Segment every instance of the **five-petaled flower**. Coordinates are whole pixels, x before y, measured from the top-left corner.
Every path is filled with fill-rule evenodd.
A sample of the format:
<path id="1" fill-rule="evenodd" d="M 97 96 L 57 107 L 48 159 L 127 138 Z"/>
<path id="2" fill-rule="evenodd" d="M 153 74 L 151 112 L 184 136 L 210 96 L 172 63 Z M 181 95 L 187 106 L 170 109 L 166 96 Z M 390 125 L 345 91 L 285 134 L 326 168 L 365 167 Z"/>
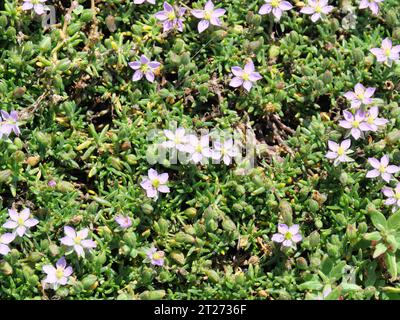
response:
<path id="1" fill-rule="evenodd" d="M 130 227 L 132 225 L 132 221 L 130 217 L 129 216 L 117 215 L 115 218 L 115 220 L 122 229 L 126 229 Z"/>
<path id="2" fill-rule="evenodd" d="M 38 224 L 39 222 L 38 220 L 34 218 L 30 218 L 30 209 L 28 208 L 23 209 L 19 214 L 16 210 L 10 209 L 8 209 L 10 220 L 6 221 L 6 223 L 4 223 L 3 227 L 9 229 L 14 229 L 13 233 L 14 233 L 21 237 L 32 227 Z"/>
<path id="3" fill-rule="evenodd" d="M 163 130 L 165 137 L 169 140 L 162 142 L 162 146 L 166 148 L 175 148 L 179 151 L 183 152 L 190 151 L 187 144 L 188 142 L 188 136 L 187 136 L 184 128 L 177 128 L 174 133 L 170 130 Z"/>
<path id="4" fill-rule="evenodd" d="M 209 146 L 210 142 L 210 138 L 208 134 L 204 135 L 201 135 L 200 138 L 194 135 L 190 135 L 188 136 L 189 142 L 188 152 L 191 154 L 190 158 L 195 164 L 198 163 L 202 162 L 204 165 L 206 159 L 214 156 L 213 152 Z"/>
<path id="5" fill-rule="evenodd" d="M 368 105 L 372 103 L 372 97 L 376 89 L 377 88 L 370 87 L 366 88 L 360 83 L 359 83 L 355 85 L 354 92 L 353 91 L 349 91 L 344 94 L 347 100 L 351 101 L 351 108 L 355 108 L 356 109 L 362 106 L 363 105 Z"/>
<path id="6" fill-rule="evenodd" d="M 42 3 L 44 3 L 48 0 L 24 0 L 24 2 L 22 6 L 22 10 L 26 11 L 28 10 L 35 9 L 33 10 L 37 13 L 35 14 L 41 15 L 44 13 L 47 8 L 47 6 Z"/>
<path id="7" fill-rule="evenodd" d="M 369 8 L 375 16 L 376 15 L 379 13 L 379 3 L 383 2 L 385 0 L 361 0 L 359 7 L 360 9 L 364 9 Z"/>
<path id="8" fill-rule="evenodd" d="M 370 126 L 365 121 L 366 113 L 360 109 L 356 111 L 355 115 L 354 115 L 350 112 L 346 110 L 343 111 L 343 113 L 345 120 L 340 120 L 339 122 L 339 126 L 350 130 L 347 136 L 351 134 L 354 138 L 355 139 L 357 140 L 361 137 L 363 137 L 363 133 L 364 131 L 368 131 L 370 130 Z"/>
<path id="9" fill-rule="evenodd" d="M 328 4 L 328 0 L 309 0 L 307 5 L 306 6 L 302 8 L 300 12 L 305 14 L 312 15 L 311 18 L 312 21 L 315 22 L 322 18 L 324 14 L 325 15 L 331 12 L 334 8 L 333 6 L 329 5 Z"/>
<path id="10" fill-rule="evenodd" d="M 164 2 L 163 6 L 164 10 L 156 13 L 155 15 L 156 19 L 157 19 L 163 22 L 163 31 L 165 32 L 169 31 L 173 29 L 176 29 L 182 32 L 183 30 L 183 22 L 184 20 L 183 16 L 186 11 L 186 9 L 182 7 L 171 6 L 171 5 L 166 2 Z"/>
<path id="11" fill-rule="evenodd" d="M 198 29 L 199 33 L 201 33 L 209 27 L 210 23 L 213 25 L 217 26 L 221 26 L 221 22 L 219 18 L 220 17 L 224 15 L 226 11 L 225 9 L 217 8 L 219 9 L 214 9 L 214 5 L 212 1 L 210 0 L 205 4 L 204 10 L 202 10 L 196 9 L 192 10 L 192 15 L 196 17 L 197 18 L 202 19 L 198 24 Z"/>
<path id="12" fill-rule="evenodd" d="M 85 253 L 84 248 L 89 250 L 97 246 L 96 242 L 90 239 L 85 239 L 88 237 L 89 229 L 85 228 L 77 232 L 76 233 L 75 229 L 69 226 L 64 226 L 65 237 L 61 238 L 60 241 L 62 244 L 73 249 L 68 254 L 74 251 L 77 253 L 78 257 L 85 257 Z"/>
<path id="13" fill-rule="evenodd" d="M 367 113 L 365 119 L 365 121 L 369 127 L 369 130 L 375 132 L 378 130 L 379 126 L 382 126 L 388 123 L 389 122 L 387 119 L 378 117 L 379 112 L 379 108 L 376 106 L 372 107 L 367 111 Z"/>
<path id="14" fill-rule="evenodd" d="M 241 67 L 237 66 L 232 67 L 231 70 L 234 76 L 230 82 L 230 86 L 234 87 L 238 87 L 242 86 L 246 89 L 245 90 L 249 92 L 255 82 L 263 78 L 262 77 L 258 72 L 255 72 L 255 68 L 253 62 L 250 60 L 245 66 L 243 70 Z"/>
<path id="15" fill-rule="evenodd" d="M 141 184 L 140 184 L 142 188 L 146 190 L 146 193 L 149 198 L 157 198 L 159 192 L 164 193 L 169 193 L 170 191 L 169 187 L 167 186 L 168 178 L 168 173 L 164 173 L 158 174 L 157 170 L 152 169 L 148 169 L 148 177 L 142 180 Z"/>
<path id="16" fill-rule="evenodd" d="M 399 181 L 394 189 L 387 187 L 383 188 L 382 190 L 383 194 L 388 198 L 385 201 L 385 205 L 393 205 L 393 209 L 392 210 L 393 212 L 400 208 L 400 183 Z"/>
<path id="17" fill-rule="evenodd" d="M 239 152 L 237 146 L 234 145 L 234 141 L 231 139 L 222 142 L 218 141 L 214 141 L 214 158 L 221 159 L 221 157 L 223 161 L 226 165 L 230 165 L 230 164 L 233 158 L 237 156 Z"/>
<path id="18" fill-rule="evenodd" d="M 15 234 L 11 233 L 6 233 L 1 235 L 0 236 L 0 253 L 1 255 L 5 255 L 9 253 L 10 251 L 10 249 L 8 245 L 9 244 L 15 239 Z"/>
<path id="19" fill-rule="evenodd" d="M 340 145 L 335 142 L 329 140 L 328 143 L 329 150 L 326 155 L 326 158 L 333 160 L 334 160 L 334 166 L 336 166 L 343 162 L 350 162 L 355 161 L 347 155 L 353 153 L 354 152 L 350 149 L 349 149 L 351 145 L 351 140 L 349 139 L 345 139 L 347 140 L 342 141 Z"/>
<path id="20" fill-rule="evenodd" d="M 262 15 L 268 14 L 272 12 L 272 13 L 278 21 L 280 20 L 282 15 L 283 11 L 287 11 L 292 9 L 293 7 L 290 2 L 281 0 L 265 0 L 266 4 L 262 5 L 259 11 L 259 14 Z"/>
<path id="21" fill-rule="evenodd" d="M 14 134 L 18 135 L 20 134 L 20 130 L 18 126 L 18 114 L 16 111 L 12 111 L 9 113 L 5 111 L 1 110 L 0 125 L 0 138 L 4 137 L 2 136 L 6 136 L 8 137 L 11 133 L 13 130 Z"/>
<path id="22" fill-rule="evenodd" d="M 289 227 L 285 224 L 279 224 L 278 227 L 278 233 L 275 233 L 272 237 L 272 241 L 279 243 L 281 243 L 285 247 L 295 247 L 295 244 L 302 240 L 302 236 L 299 232 L 299 225 L 295 224 Z"/>
<path id="23" fill-rule="evenodd" d="M 157 68 L 159 68 L 161 64 L 159 62 L 155 61 L 150 61 L 145 55 L 141 55 L 140 60 L 141 61 L 135 61 L 128 64 L 133 70 L 136 70 L 132 78 L 133 81 L 138 81 L 142 79 L 144 74 L 148 82 L 153 82 L 155 77 L 154 72 Z"/>
<path id="24" fill-rule="evenodd" d="M 376 57 L 378 62 L 383 62 L 387 64 L 389 66 L 391 66 L 393 62 L 399 60 L 400 46 L 400 45 L 393 46 L 392 41 L 388 38 L 386 38 L 382 41 L 381 48 L 374 48 L 370 50 Z"/>
<path id="25" fill-rule="evenodd" d="M 374 169 L 367 172 L 366 177 L 369 178 L 375 178 L 379 176 L 381 176 L 382 179 L 388 183 L 392 180 L 392 175 L 400 171 L 400 167 L 393 165 L 389 165 L 389 159 L 388 155 L 385 155 L 379 160 L 375 158 L 369 158 L 368 161 L 369 163 Z"/>
<path id="26" fill-rule="evenodd" d="M 146 254 L 148 259 L 151 264 L 159 266 L 163 266 L 165 253 L 162 251 L 157 250 L 155 247 L 153 247 L 151 248 L 146 250 Z"/>
<path id="27" fill-rule="evenodd" d="M 46 273 L 47 277 L 43 280 L 44 283 L 49 285 L 52 289 L 56 290 L 60 286 L 66 285 L 68 281 L 69 278 L 73 272 L 73 270 L 71 266 L 67 266 L 67 265 L 65 257 L 61 257 L 56 263 L 56 266 L 50 265 L 44 265 L 42 268 L 43 272 Z"/>

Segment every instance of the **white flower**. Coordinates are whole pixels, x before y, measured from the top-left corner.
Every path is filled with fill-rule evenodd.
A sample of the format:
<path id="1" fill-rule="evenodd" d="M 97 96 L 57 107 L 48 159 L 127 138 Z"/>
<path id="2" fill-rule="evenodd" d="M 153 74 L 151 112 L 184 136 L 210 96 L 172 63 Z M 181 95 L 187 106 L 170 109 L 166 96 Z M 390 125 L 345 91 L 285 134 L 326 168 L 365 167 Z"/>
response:
<path id="1" fill-rule="evenodd" d="M 66 285 L 71 274 L 72 274 L 73 270 L 71 266 L 67 266 L 64 256 L 57 261 L 55 268 L 53 265 L 44 265 L 42 268 L 43 272 L 47 274 L 47 276 L 43 281 L 44 283 L 49 284 L 51 288 L 55 290 L 61 285 Z"/>
<path id="2" fill-rule="evenodd" d="M 169 193 L 170 191 L 169 187 L 167 186 L 168 178 L 168 173 L 164 173 L 160 174 L 155 170 L 153 169 L 149 169 L 148 172 L 148 177 L 143 180 L 140 185 L 145 189 L 148 197 L 157 199 L 158 195 L 158 192 L 165 193 Z"/>
<path id="3" fill-rule="evenodd" d="M 238 154 L 238 149 L 234 144 L 233 139 L 228 139 L 230 140 L 225 141 L 222 143 L 219 141 L 214 142 L 214 154 L 216 159 L 221 159 L 222 157 L 223 162 L 227 165 L 231 165 L 232 158 L 236 157 Z"/>
<path id="4" fill-rule="evenodd" d="M 185 134 L 185 129 L 183 128 L 177 128 L 175 132 L 173 132 L 170 130 L 163 130 L 164 134 L 168 140 L 162 143 L 162 146 L 166 148 L 175 148 L 179 151 L 186 152 L 190 151 L 190 146 L 188 150 L 188 138 Z"/>
<path id="5" fill-rule="evenodd" d="M 4 224 L 3 225 L 4 228 L 10 229 L 14 229 L 13 233 L 14 233 L 21 237 L 32 227 L 38 224 L 39 222 L 38 220 L 33 218 L 29 218 L 30 216 L 30 208 L 26 208 L 19 213 L 13 209 L 9 209 L 8 211 L 10 219 Z"/>
<path id="6" fill-rule="evenodd" d="M 389 157 L 385 154 L 381 159 L 380 161 L 375 158 L 369 158 L 368 161 L 370 164 L 374 169 L 367 172 L 366 178 L 374 178 L 380 176 L 381 176 L 383 180 L 389 183 L 392 179 L 392 174 L 396 173 L 400 171 L 400 167 L 393 165 L 389 165 Z"/>
<path id="7" fill-rule="evenodd" d="M 205 163 L 205 159 L 208 158 L 213 157 L 213 153 L 210 148 L 209 145 L 209 135 L 207 134 L 208 135 L 204 135 L 199 138 L 197 136 L 193 135 L 189 135 L 188 140 L 189 138 L 189 146 L 190 144 L 192 150 L 188 151 L 191 155 L 190 158 L 195 164 L 200 162 Z"/>
<path id="8" fill-rule="evenodd" d="M 348 154 L 352 153 L 353 151 L 349 149 L 351 144 L 351 143 L 350 139 L 347 139 L 342 142 L 341 143 L 340 145 L 335 142 L 331 141 L 328 141 L 328 146 L 330 150 L 326 155 L 326 158 L 334 160 L 334 166 L 337 166 L 339 163 L 344 162 L 349 162 L 354 161 L 353 159 L 348 156 Z"/>
<path id="9" fill-rule="evenodd" d="M 1 255 L 5 255 L 9 253 L 10 249 L 8 246 L 8 244 L 12 242 L 15 238 L 15 235 L 11 233 L 6 233 L 0 236 L 0 253 Z"/>
<path id="10" fill-rule="evenodd" d="M 69 247 L 71 247 L 71 249 L 77 253 L 78 257 L 85 257 L 85 253 L 84 250 L 85 248 L 91 250 L 89 249 L 94 248 L 97 246 L 95 242 L 93 240 L 87 239 L 89 230 L 87 228 L 83 229 L 80 231 L 76 232 L 74 228 L 65 225 L 64 230 L 66 236 L 62 238 L 61 238 L 60 242 L 65 245 Z"/>

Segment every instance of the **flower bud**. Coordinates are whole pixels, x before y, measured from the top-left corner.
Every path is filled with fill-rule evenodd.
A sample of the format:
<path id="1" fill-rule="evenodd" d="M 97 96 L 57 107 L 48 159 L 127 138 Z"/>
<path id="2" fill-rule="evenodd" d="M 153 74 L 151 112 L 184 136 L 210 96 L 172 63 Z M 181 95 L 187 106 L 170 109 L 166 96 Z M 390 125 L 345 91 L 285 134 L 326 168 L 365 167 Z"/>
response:
<path id="1" fill-rule="evenodd" d="M 39 50 L 42 52 L 47 52 L 51 50 L 52 46 L 51 37 L 49 36 L 45 36 L 41 41 L 39 44 Z"/>
<path id="2" fill-rule="evenodd" d="M 12 174 L 12 171 L 8 169 L 4 170 L 1 170 L 0 173 L 0 183 L 7 183 L 9 180 Z"/>
<path id="3" fill-rule="evenodd" d="M 81 14 L 80 20 L 85 23 L 89 22 L 93 19 L 94 15 L 93 10 L 89 9 L 84 9 L 82 13 Z"/>
<path id="4" fill-rule="evenodd" d="M 322 77 L 322 82 L 323 80 L 324 84 L 328 84 L 332 83 L 333 79 L 333 75 L 331 71 L 330 70 L 326 70 Z"/>
<path id="5" fill-rule="evenodd" d="M 83 288 L 86 290 L 94 290 L 98 285 L 97 277 L 95 275 L 89 274 L 91 275 L 86 276 L 82 281 Z"/>
<path id="6" fill-rule="evenodd" d="M 211 269 L 208 269 L 204 271 L 208 278 L 210 280 L 214 283 L 219 283 L 220 279 L 220 278 L 217 272 Z"/>
<path id="7" fill-rule="evenodd" d="M 170 256 L 171 258 L 180 265 L 184 265 L 185 263 L 185 258 L 184 254 L 180 252 L 175 251 L 170 254 Z"/>
<path id="8" fill-rule="evenodd" d="M 225 217 L 222 222 L 222 228 L 227 231 L 232 232 L 236 230 L 236 226 L 234 222 L 229 218 Z"/>
<path id="9" fill-rule="evenodd" d="M 149 204 L 143 204 L 141 207 L 142 211 L 147 214 L 151 214 L 154 210 L 154 208 Z"/>
<path id="10" fill-rule="evenodd" d="M 281 200 L 279 203 L 279 209 L 284 223 L 291 226 L 293 218 L 293 213 L 292 208 L 289 202 L 285 200 Z"/>
<path id="11" fill-rule="evenodd" d="M 134 247 L 136 246 L 137 238 L 135 233 L 133 232 L 127 232 L 123 234 L 123 239 L 130 247 Z"/>
<path id="12" fill-rule="evenodd" d="M 182 213 L 189 218 L 193 218 L 196 217 L 197 213 L 197 209 L 192 207 L 188 208 Z"/>
<path id="13" fill-rule="evenodd" d="M 313 231 L 309 236 L 309 242 L 311 247 L 314 248 L 318 246 L 320 242 L 320 236 L 318 232 L 319 231 Z"/>
<path id="14" fill-rule="evenodd" d="M 4 260 L 0 262 L 0 270 L 3 275 L 7 276 L 12 274 L 13 273 L 13 269 L 10 264 L 6 261 L 4 261 Z"/>
<path id="15" fill-rule="evenodd" d="M 306 259 L 302 257 L 300 257 L 296 259 L 296 265 L 299 269 L 304 270 L 306 270 L 308 268 L 308 264 Z"/>
<path id="16" fill-rule="evenodd" d="M 354 50 L 353 48 L 352 54 L 353 60 L 358 63 L 363 62 L 365 57 L 363 51 L 359 48 L 355 48 Z"/>
<path id="17" fill-rule="evenodd" d="M 175 240 L 179 243 L 187 243 L 192 244 L 196 241 L 194 237 L 190 235 L 183 232 L 178 232 L 175 236 Z"/>

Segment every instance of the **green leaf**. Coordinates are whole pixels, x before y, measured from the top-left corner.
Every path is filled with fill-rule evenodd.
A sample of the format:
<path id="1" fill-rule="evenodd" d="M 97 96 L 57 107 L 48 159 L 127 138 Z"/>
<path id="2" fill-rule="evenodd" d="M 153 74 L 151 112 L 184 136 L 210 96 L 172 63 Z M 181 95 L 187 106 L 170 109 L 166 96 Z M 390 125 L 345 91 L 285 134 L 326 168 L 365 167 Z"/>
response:
<path id="1" fill-rule="evenodd" d="M 388 270 L 388 271 L 392 277 L 391 279 L 392 281 L 396 279 L 397 277 L 397 267 L 396 258 L 394 254 L 389 252 L 386 255 L 386 262 Z"/>
<path id="2" fill-rule="evenodd" d="M 341 261 L 334 266 L 329 275 L 330 279 L 332 279 L 339 280 L 343 275 L 343 270 L 346 264 L 346 262 L 345 261 Z"/>
<path id="3" fill-rule="evenodd" d="M 387 229 L 387 222 L 383 214 L 376 210 L 375 210 L 370 213 L 372 222 L 377 229 L 382 231 L 383 230 Z"/>
<path id="4" fill-rule="evenodd" d="M 343 292 L 356 291 L 362 290 L 363 289 L 359 286 L 355 284 L 349 283 L 341 283 L 340 287 L 343 289 Z"/>
<path id="5" fill-rule="evenodd" d="M 392 229 L 396 230 L 400 228 L 400 210 L 393 214 L 388 218 L 387 223 L 389 228 Z"/>
<path id="6" fill-rule="evenodd" d="M 364 235 L 364 237 L 366 240 L 373 241 L 377 241 L 381 240 L 382 237 L 381 236 L 379 232 L 375 231 L 375 232 L 368 233 Z"/>
<path id="7" fill-rule="evenodd" d="M 387 247 L 382 243 L 378 243 L 375 248 L 375 250 L 373 254 L 373 258 L 376 258 L 381 255 L 387 251 Z"/>
<path id="8" fill-rule="evenodd" d="M 320 282 L 313 280 L 315 281 L 308 281 L 301 284 L 298 287 L 299 290 L 321 290 L 323 286 Z"/>

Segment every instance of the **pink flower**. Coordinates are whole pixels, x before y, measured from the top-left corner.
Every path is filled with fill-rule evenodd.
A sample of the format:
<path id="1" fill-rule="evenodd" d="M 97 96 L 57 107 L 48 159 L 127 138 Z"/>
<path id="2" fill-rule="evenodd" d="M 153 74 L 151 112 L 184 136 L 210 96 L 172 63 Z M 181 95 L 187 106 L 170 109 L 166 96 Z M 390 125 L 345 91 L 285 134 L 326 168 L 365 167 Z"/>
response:
<path id="1" fill-rule="evenodd" d="M 338 144 L 334 142 L 329 140 L 328 142 L 328 146 L 330 150 L 326 155 L 325 157 L 329 159 L 334 159 L 334 166 L 336 166 L 340 163 L 345 162 L 349 162 L 354 161 L 353 159 L 346 155 L 352 153 L 353 151 L 349 149 L 351 145 L 351 143 L 350 139 L 345 139 L 339 146 Z"/>
<path id="2" fill-rule="evenodd" d="M 155 18 L 161 21 L 163 21 L 163 31 L 165 32 L 169 31 L 173 29 L 176 29 L 182 32 L 183 30 L 183 23 L 184 19 L 183 16 L 186 10 L 185 8 L 181 7 L 172 6 L 166 2 L 163 3 L 164 10 L 156 13 Z"/>
<path id="3" fill-rule="evenodd" d="M 360 9 L 364 9 L 369 8 L 375 16 L 376 15 L 379 13 L 379 3 L 383 2 L 385 0 L 361 0 L 359 7 Z"/>
<path id="4" fill-rule="evenodd" d="M 147 250 L 146 249 L 146 253 L 147 257 L 151 264 L 159 266 L 163 266 L 164 262 L 164 258 L 165 254 L 163 251 L 159 251 L 155 248 L 153 247 Z"/>
<path id="5" fill-rule="evenodd" d="M 358 109 L 362 104 L 367 105 L 372 103 L 372 97 L 376 89 L 376 88 L 371 87 L 365 88 L 361 83 L 357 83 L 354 89 L 354 92 L 350 91 L 344 94 L 347 100 L 351 101 L 351 108 Z"/>
<path id="6" fill-rule="evenodd" d="M 388 123 L 389 122 L 387 119 L 383 118 L 378 118 L 378 116 L 379 110 L 377 106 L 374 106 L 369 109 L 366 116 L 365 121 L 368 125 L 369 126 L 369 130 L 375 132 L 377 131 L 379 126 L 382 126 Z"/>
<path id="7" fill-rule="evenodd" d="M 10 248 L 8 246 L 15 238 L 15 234 L 10 233 L 6 233 L 0 236 L 0 253 L 1 255 L 5 255 L 9 253 L 10 252 Z"/>
<path id="8" fill-rule="evenodd" d="M 382 42 L 381 48 L 374 48 L 370 50 L 376 57 L 378 62 L 383 62 L 385 63 L 389 66 L 391 66 L 393 62 L 399 60 L 400 46 L 400 45 L 394 46 L 393 48 L 392 42 L 389 38 L 385 38 Z"/>
<path id="9" fill-rule="evenodd" d="M 73 270 L 71 266 L 67 266 L 66 260 L 65 257 L 61 257 L 56 263 L 56 268 L 52 265 L 44 265 L 42 268 L 43 272 L 47 274 L 47 277 L 42 281 L 46 284 L 49 284 L 52 289 L 56 290 L 60 286 L 66 285 L 68 281 L 69 278 L 73 272 Z"/>
<path id="10" fill-rule="evenodd" d="M 243 70 L 240 66 L 235 66 L 230 69 L 235 77 L 231 80 L 229 85 L 236 88 L 242 86 L 246 89 L 245 90 L 249 92 L 255 82 L 263 78 L 262 77 L 258 72 L 255 72 L 255 68 L 253 62 L 250 60 L 245 66 Z"/>
<path id="11" fill-rule="evenodd" d="M 205 164 L 205 160 L 214 156 L 213 152 L 209 146 L 210 142 L 209 135 L 207 134 L 208 135 L 203 135 L 198 138 L 198 137 L 194 135 L 188 135 L 189 143 L 190 148 L 189 146 L 187 149 L 190 154 L 190 158 L 195 164 L 200 162 L 204 164 Z"/>
<path id="12" fill-rule="evenodd" d="M 278 21 L 280 20 L 282 15 L 283 11 L 287 11 L 292 9 L 294 7 L 289 3 L 291 2 L 280 0 L 265 0 L 266 4 L 265 4 L 260 8 L 259 13 L 261 15 L 272 13 Z"/>
<path id="13" fill-rule="evenodd" d="M 80 231 L 76 232 L 74 228 L 65 225 L 64 230 L 66 237 L 61 238 L 60 242 L 64 245 L 69 246 L 72 250 L 68 254 L 74 251 L 77 253 L 78 257 L 85 257 L 85 253 L 84 248 L 89 250 L 96 247 L 97 245 L 95 241 L 87 239 L 89 230 L 85 228 Z"/>
<path id="14" fill-rule="evenodd" d="M 127 216 L 120 215 L 116 216 L 115 220 L 119 225 L 122 229 L 126 229 L 129 228 L 132 224 L 132 220 Z"/>
<path id="15" fill-rule="evenodd" d="M 36 14 L 41 15 L 48 9 L 46 5 L 44 5 L 42 4 L 48 0 L 24 0 L 24 2 L 22 8 L 23 11 L 31 10 L 33 8 L 36 13 Z"/>
<path id="16" fill-rule="evenodd" d="M 361 137 L 363 137 L 363 132 L 366 131 L 370 130 L 370 126 L 365 122 L 365 112 L 361 110 L 357 110 L 355 115 L 354 115 L 350 112 L 345 110 L 343 113 L 345 120 L 340 120 L 339 122 L 339 126 L 350 130 L 347 136 L 351 134 L 354 138 L 354 139 L 358 140 Z"/>
<path id="17" fill-rule="evenodd" d="M 393 205 L 393 209 L 392 210 L 393 212 L 398 211 L 396 210 L 400 208 L 400 183 L 397 183 L 397 185 L 395 189 L 393 190 L 392 188 L 386 187 L 382 189 L 383 194 L 389 199 L 387 199 L 385 201 L 385 205 Z"/>
<path id="18" fill-rule="evenodd" d="M 302 8 L 300 12 L 305 14 L 312 15 L 311 18 L 312 22 L 315 22 L 322 18 L 324 14 L 325 15 L 331 12 L 334 8 L 333 6 L 328 5 L 328 0 L 309 0 L 307 5 L 306 6 Z"/>
<path id="19" fill-rule="evenodd" d="M 368 161 L 370 164 L 374 169 L 367 172 L 366 177 L 369 178 L 375 178 L 379 176 L 381 176 L 382 179 L 388 183 L 392 180 L 392 175 L 397 172 L 400 171 L 400 167 L 393 165 L 389 165 L 389 157 L 385 154 L 381 159 L 380 161 L 375 158 L 369 158 Z"/>
<path id="20" fill-rule="evenodd" d="M 299 232 L 299 225 L 295 224 L 290 227 L 289 227 L 285 224 L 279 224 L 278 227 L 278 233 L 275 233 L 272 237 L 272 241 L 279 243 L 282 243 L 282 246 L 287 247 L 295 247 L 296 243 L 300 242 L 302 240 L 302 236 Z"/>
<path id="21" fill-rule="evenodd" d="M 159 62 L 155 61 L 150 61 L 145 55 L 141 55 L 140 60 L 140 61 L 131 62 L 128 64 L 130 68 L 136 70 L 133 76 L 132 81 L 138 81 L 142 79 L 144 74 L 148 82 L 153 82 L 155 78 L 154 71 L 158 68 L 159 68 L 161 64 Z"/>
<path id="22" fill-rule="evenodd" d="M 168 178 L 168 173 L 164 173 L 160 174 L 155 170 L 153 169 L 149 169 L 148 172 L 148 177 L 144 179 L 141 183 L 142 188 L 146 190 L 146 193 L 149 198 L 155 198 L 155 200 L 158 196 L 158 192 L 165 193 L 169 193 L 170 191 L 169 187 L 167 186 Z"/>
<path id="23" fill-rule="evenodd" d="M 19 213 L 13 209 L 9 209 L 8 211 L 10 219 L 2 226 L 5 228 L 10 229 L 14 229 L 13 233 L 16 234 L 21 237 L 32 227 L 38 224 L 40 222 L 36 219 L 32 218 L 30 218 L 30 208 L 26 208 Z"/>
<path id="24" fill-rule="evenodd" d="M 214 9 L 214 5 L 212 1 L 210 0 L 205 4 L 205 6 L 204 10 L 192 10 L 192 14 L 197 18 L 202 19 L 199 23 L 198 25 L 198 29 L 199 33 L 201 33 L 209 27 L 210 23 L 216 26 L 220 26 L 221 22 L 219 18 L 225 14 L 226 10 L 218 8 L 219 9 Z"/>
<path id="25" fill-rule="evenodd" d="M 18 114 L 16 111 L 12 111 L 9 113 L 5 111 L 1 110 L 0 125 L 0 138 L 4 137 L 2 136 L 7 136 L 7 137 L 12 133 L 10 132 L 14 132 L 14 134 L 18 136 L 20 134 L 20 130 L 18 124 Z"/>

